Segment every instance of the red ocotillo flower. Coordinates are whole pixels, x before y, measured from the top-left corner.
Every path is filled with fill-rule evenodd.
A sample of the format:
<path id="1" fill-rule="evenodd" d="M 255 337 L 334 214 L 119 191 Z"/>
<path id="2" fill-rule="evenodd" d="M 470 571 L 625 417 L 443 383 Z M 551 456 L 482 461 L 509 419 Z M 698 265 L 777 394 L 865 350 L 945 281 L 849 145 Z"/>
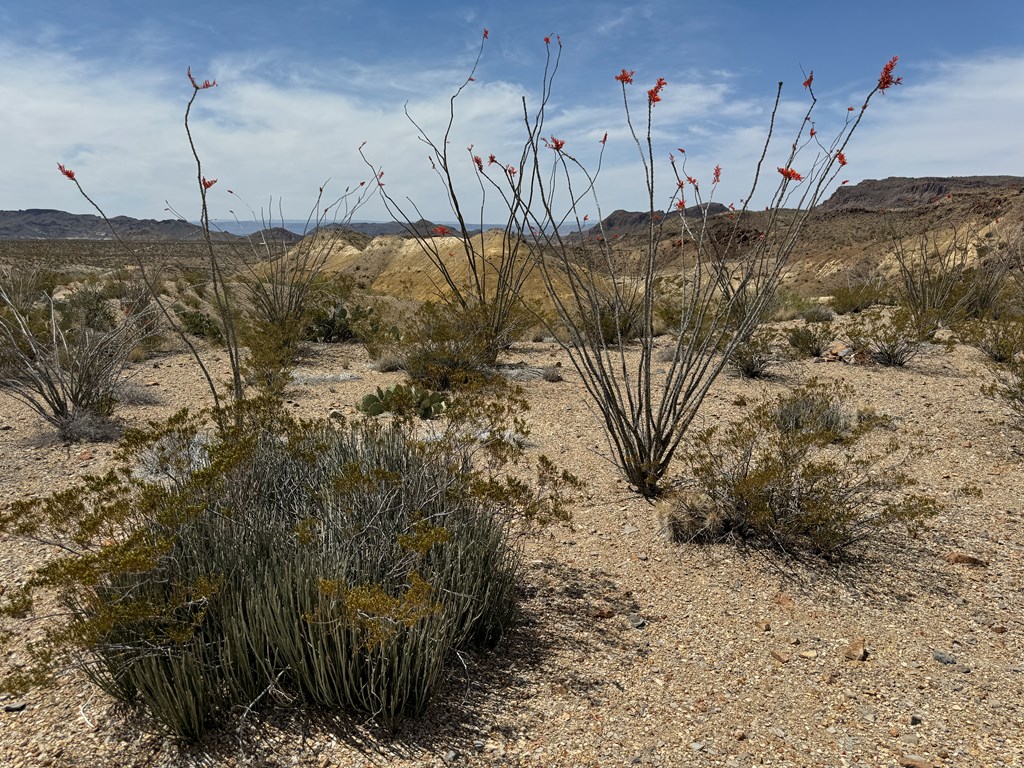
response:
<path id="1" fill-rule="evenodd" d="M 844 153 L 840 151 L 836 154 L 836 159 L 840 166 L 845 166 L 848 162 L 846 157 Z"/>
<path id="2" fill-rule="evenodd" d="M 550 141 L 545 139 L 545 145 L 555 151 L 561 151 L 564 147 L 566 141 L 557 138 L 551 135 Z"/>
<path id="3" fill-rule="evenodd" d="M 218 179 L 207 180 L 205 177 L 202 177 L 201 182 L 204 189 L 210 189 L 213 185 L 217 183 Z"/>
<path id="4" fill-rule="evenodd" d="M 202 90 L 211 88 L 217 85 L 216 79 L 212 81 L 208 80 L 204 80 L 200 85 L 192 74 L 189 66 L 187 69 L 187 76 L 195 90 Z"/>
<path id="5" fill-rule="evenodd" d="M 483 30 L 483 39 L 488 39 L 489 37 L 489 31 L 486 27 Z"/>
<path id="6" fill-rule="evenodd" d="M 778 167 L 777 170 L 786 179 L 794 181 L 803 181 L 803 176 L 794 169 L 786 167 Z"/>
<path id="7" fill-rule="evenodd" d="M 624 85 L 633 83 L 633 75 L 635 74 L 635 70 L 627 70 L 623 68 L 620 74 L 615 76 L 614 80 L 618 81 Z"/>
<path id="8" fill-rule="evenodd" d="M 721 166 L 716 164 L 713 173 L 713 184 L 717 184 L 720 182 L 721 174 Z"/>
<path id="9" fill-rule="evenodd" d="M 603 144 L 601 145 L 606 145 L 606 143 L 608 139 L 608 134 L 606 131 L 599 143 Z"/>
<path id="10" fill-rule="evenodd" d="M 483 172 L 484 168 L 482 159 L 480 156 L 474 155 L 473 157 L 473 161 L 477 167 L 478 171 Z"/>
<path id="11" fill-rule="evenodd" d="M 490 154 L 488 160 L 488 165 L 492 165 L 496 163 L 497 162 L 495 154 Z"/>
<path id="12" fill-rule="evenodd" d="M 440 225 L 432 229 L 432 233 L 439 236 L 446 236 L 450 234 L 450 230 L 446 226 Z"/>
<path id="13" fill-rule="evenodd" d="M 546 45 L 550 45 L 551 40 L 550 36 L 545 36 L 544 38 L 544 42 Z"/>
<path id="14" fill-rule="evenodd" d="M 510 164 L 506 166 L 506 171 L 509 176 L 515 176 L 517 170 L 515 166 Z"/>
<path id="15" fill-rule="evenodd" d="M 680 211 L 684 211 L 686 207 L 685 199 L 681 198 L 677 201 L 675 208 Z"/>
<path id="16" fill-rule="evenodd" d="M 60 173 L 70 180 L 75 181 L 75 173 L 73 170 L 66 168 L 63 164 L 59 163 L 57 165 Z"/>
<path id="17" fill-rule="evenodd" d="M 668 82 L 663 77 L 659 77 L 654 87 L 648 90 L 649 105 L 653 106 L 657 102 L 661 101 L 660 92 Z"/>
<path id="18" fill-rule="evenodd" d="M 810 88 L 813 82 L 814 76 L 813 69 L 807 78 L 803 83 L 803 87 L 806 89 Z"/>
<path id="19" fill-rule="evenodd" d="M 894 56 L 885 64 L 879 78 L 877 89 L 882 92 L 895 85 L 900 85 L 902 82 L 902 77 L 893 77 L 892 73 L 898 61 L 899 56 Z"/>

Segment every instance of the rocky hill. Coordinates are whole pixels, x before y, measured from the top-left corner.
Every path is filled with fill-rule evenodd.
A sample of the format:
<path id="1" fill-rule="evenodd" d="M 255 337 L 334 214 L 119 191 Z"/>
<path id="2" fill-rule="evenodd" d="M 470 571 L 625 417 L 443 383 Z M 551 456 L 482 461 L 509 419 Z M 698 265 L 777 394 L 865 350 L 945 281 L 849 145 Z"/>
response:
<path id="1" fill-rule="evenodd" d="M 1024 190 L 1024 177 L 1012 176 L 970 176 L 966 177 L 921 177 L 917 178 L 891 177 L 880 180 L 865 180 L 857 184 L 838 188 L 831 197 L 819 207 L 824 210 L 844 210 L 855 209 L 868 210 L 901 209 L 928 205 L 954 193 L 1007 190 Z"/>

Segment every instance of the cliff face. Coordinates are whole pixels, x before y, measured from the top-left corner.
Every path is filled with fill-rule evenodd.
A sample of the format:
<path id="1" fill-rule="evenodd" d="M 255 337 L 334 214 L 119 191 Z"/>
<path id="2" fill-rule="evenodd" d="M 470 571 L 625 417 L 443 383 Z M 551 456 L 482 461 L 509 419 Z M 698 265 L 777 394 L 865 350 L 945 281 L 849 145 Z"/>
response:
<path id="1" fill-rule="evenodd" d="M 948 195 L 971 191 L 1024 189 L 1024 177 L 1010 176 L 971 176 L 967 177 L 925 177 L 917 178 L 891 177 L 880 180 L 865 180 L 855 185 L 839 187 L 832 196 L 819 207 L 823 210 L 840 210 L 849 209 L 872 210 L 912 208 L 931 204 Z"/>

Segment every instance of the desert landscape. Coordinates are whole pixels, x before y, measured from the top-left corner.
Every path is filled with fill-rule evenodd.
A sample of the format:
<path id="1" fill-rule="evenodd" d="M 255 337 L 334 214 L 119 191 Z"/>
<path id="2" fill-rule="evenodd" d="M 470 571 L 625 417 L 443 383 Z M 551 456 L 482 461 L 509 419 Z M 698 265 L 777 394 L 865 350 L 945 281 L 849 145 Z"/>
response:
<path id="1" fill-rule="evenodd" d="M 977 322 L 1018 324 L 1024 298 L 1019 232 L 1024 219 L 1024 179 L 1016 177 L 881 179 L 843 187 L 811 213 L 758 331 L 764 359 L 751 370 L 729 366 L 715 380 L 668 469 L 659 498 L 644 498 L 623 476 L 572 353 L 574 341 L 558 333 L 538 275 L 524 279 L 521 296 L 535 318 L 502 348 L 488 374 L 521 388 L 526 426 L 512 476 L 543 455 L 581 482 L 566 489 L 566 516 L 536 524 L 513 520 L 509 541 L 522 562 L 515 587 L 518 610 L 493 648 L 456 647 L 424 711 L 391 730 L 366 714 L 318 706 L 281 684 L 192 744 L 166 735 L 142 709 L 121 704 L 72 664 L 59 666 L 50 685 L 8 691 L 3 683 L 31 662 L 31 649 L 65 612 L 48 586 L 30 611 L 7 610 L 0 689 L 0 764 L 17 768 L 52 766 L 842 766 L 1024 766 L 1024 443 L 1019 410 L 990 388 L 1000 369 L 959 319 L 907 340 L 912 352 L 902 364 L 885 364 L 863 323 L 896 321 L 901 274 L 892 239 L 949 243 L 952 230 L 971 233 L 958 281 L 991 273 L 1008 257 L 997 315 Z M 691 438 L 711 427 L 757 423 L 761 403 L 776 403 L 811 383 L 844 389 L 842 406 L 851 456 L 892 455 L 872 471 L 913 478 L 912 493 L 936 506 L 912 536 L 899 524 L 869 527 L 834 552 L 774 543 L 749 529 L 680 524 L 676 501 L 694 482 Z M 370 340 L 307 341 L 276 397 L 289 415 L 331 424 L 399 418 L 369 415 L 365 397 L 411 381 L 410 364 L 384 364 L 417 307 L 439 295 L 437 270 L 415 237 L 338 229 L 318 232 L 324 273 L 341 281 L 349 321 L 365 308 Z M 0 540 L 0 603 L 7 601 L 59 552 L 40 531 L 20 532 L 10 522 L 20 503 L 59 493 L 118 466 L 117 439 L 65 441 L 27 404 L 0 391 L 0 512 L 9 523 Z M 0 266 L 51 276 L 53 297 L 132 278 L 133 266 L 118 243 L 98 238 L 95 220 L 76 224 L 49 211 L 0 214 Z M 167 300 L 225 398 L 233 375 L 229 351 L 219 341 L 203 243 L 183 242 L 181 229 L 134 221 L 122 233 L 161 275 Z M 213 404 L 196 357 L 166 328 L 124 364 L 114 413 L 116 432 L 163 422 L 184 407 L 196 412 Z M 601 222 L 601 234 L 623 252 L 643 248 L 651 217 L 618 210 Z M 653 374 L 664 376 L 680 337 L 668 328 L 651 340 Z M 687 268 L 669 236 L 656 244 L 661 274 L 668 277 Z M 446 230 L 435 240 L 455 253 L 451 279 L 464 284 L 456 236 Z M 627 370 L 642 366 L 640 342 L 619 338 Z M 708 230 L 736 231 L 728 210 L 706 217 Z M 818 329 L 820 348 L 808 354 L 794 331 Z M 412 421 L 415 434 L 450 417 L 440 411 Z M 876 291 L 869 306 L 839 306 L 869 287 Z M 293 250 L 294 240 L 278 230 L 261 236 Z M 238 273 L 260 274 L 258 252 Z M 744 223 L 754 233 L 766 224 L 753 213 Z M 235 240 L 212 243 L 228 260 Z M 1011 348 L 1008 365 L 1019 364 L 1024 348 Z M 502 239 L 494 232 L 479 237 L 490 248 Z M 435 228 L 417 221 L 421 240 Z M 846 453 L 838 437 L 826 450 Z"/>

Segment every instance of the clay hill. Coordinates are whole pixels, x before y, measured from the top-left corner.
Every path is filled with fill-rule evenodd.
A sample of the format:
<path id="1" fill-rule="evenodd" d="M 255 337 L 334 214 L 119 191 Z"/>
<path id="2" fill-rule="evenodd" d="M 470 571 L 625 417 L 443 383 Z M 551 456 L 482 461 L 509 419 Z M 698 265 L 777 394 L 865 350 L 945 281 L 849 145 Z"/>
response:
<path id="1" fill-rule="evenodd" d="M 795 291 L 826 289 L 859 265 L 884 263 L 894 236 L 909 237 L 946 231 L 952 226 L 970 226 L 979 237 L 1006 239 L 1024 227 L 1024 176 L 974 176 L 970 177 L 887 178 L 841 187 L 825 202 L 812 211 L 790 263 L 787 286 Z M 417 241 L 407 236 L 410 227 L 391 223 L 325 227 L 304 244 L 326 253 L 329 270 L 353 275 L 361 286 L 374 292 L 418 300 L 431 299 L 439 288 L 436 271 Z M 58 250 L 71 260 L 81 251 L 81 263 L 90 263 L 89 252 L 112 238 L 104 222 L 99 217 L 46 210 L 0 211 L 0 252 L 17 260 L 17 248 L 44 247 L 49 253 Z M 188 249 L 197 247 L 196 227 L 185 222 L 142 220 L 119 217 L 112 220 L 122 237 L 138 243 L 164 243 L 163 249 L 183 249 L 178 260 L 182 263 L 197 258 Z M 645 241 L 650 225 L 650 213 L 615 211 L 583 235 L 589 238 L 601 236 L 615 239 L 622 249 Z M 446 236 L 436 244 L 457 279 L 467 279 L 462 240 Z M 674 213 L 654 214 L 661 220 L 665 268 L 679 267 L 672 255 L 672 243 L 680 236 Z M 714 203 L 707 211 L 710 237 L 721 238 L 736 225 L 727 208 Z M 286 229 L 272 228 L 251 236 L 252 243 L 291 247 L 303 239 Z M 765 213 L 753 211 L 740 213 L 741 235 L 735 242 L 740 248 L 763 229 Z M 488 259 L 495 259 L 503 247 L 503 232 L 491 229 L 481 237 Z M 410 226 L 420 236 L 432 236 L 433 223 L 423 220 Z M 543 294 L 538 278 L 527 285 L 526 295 Z M 694 207 L 684 212 L 688 218 L 704 215 L 704 210 Z M 221 235 L 227 248 L 240 237 Z"/>

